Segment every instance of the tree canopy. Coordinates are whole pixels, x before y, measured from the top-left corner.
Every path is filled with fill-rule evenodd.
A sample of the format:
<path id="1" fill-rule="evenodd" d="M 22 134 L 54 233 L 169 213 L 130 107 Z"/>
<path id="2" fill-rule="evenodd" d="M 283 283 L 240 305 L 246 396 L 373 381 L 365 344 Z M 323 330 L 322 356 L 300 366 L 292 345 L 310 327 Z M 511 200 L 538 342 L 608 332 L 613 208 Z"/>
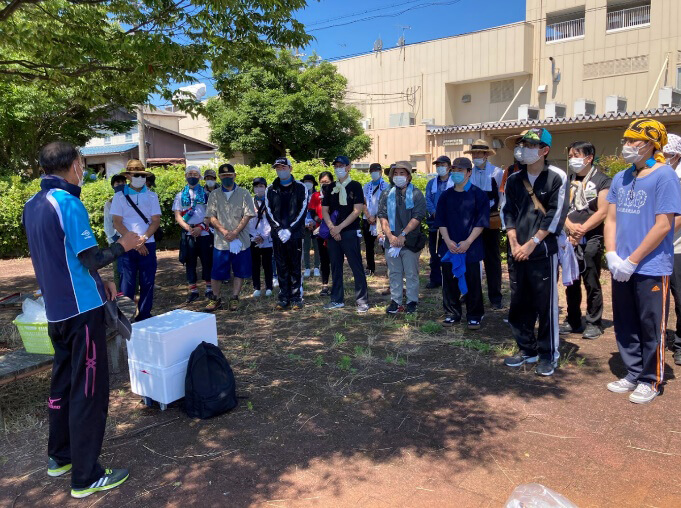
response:
<path id="1" fill-rule="evenodd" d="M 207 113 L 211 123 L 213 140 L 228 157 L 238 151 L 254 156 L 255 163 L 270 162 L 289 151 L 295 159 L 304 160 L 317 157 L 329 161 L 341 153 L 355 159 L 369 153 L 372 140 L 365 134 L 359 122 L 361 114 L 358 109 L 343 102 L 347 81 L 330 62 L 320 62 L 314 55 L 305 62 L 288 51 L 272 51 L 276 59 L 268 58 L 268 64 L 252 63 L 241 66 L 239 72 L 229 72 L 217 76 L 216 87 L 221 94 L 207 103 Z"/>
<path id="2" fill-rule="evenodd" d="M 14 113 L 0 124 L 0 137 L 24 131 L 28 137 L 40 138 L 39 145 L 60 136 L 79 143 L 86 132 L 101 129 L 125 129 L 122 124 L 108 121 L 109 115 L 119 109 L 132 109 L 155 93 L 184 110 L 191 112 L 200 111 L 200 106 L 193 98 L 172 93 L 176 83 L 195 82 L 197 74 L 208 70 L 220 74 L 233 71 L 250 62 L 262 63 L 272 55 L 271 47 L 299 47 L 311 40 L 293 14 L 306 5 L 306 0 L 135 0 L 0 0 L 0 87 L 12 95 L 3 102 L 11 102 Z M 32 163 L 16 148 L 3 146 L 0 152 L 0 166 Z M 63 124 L 70 121 L 79 125 L 72 129 Z M 15 144 L 23 141 L 13 135 Z"/>

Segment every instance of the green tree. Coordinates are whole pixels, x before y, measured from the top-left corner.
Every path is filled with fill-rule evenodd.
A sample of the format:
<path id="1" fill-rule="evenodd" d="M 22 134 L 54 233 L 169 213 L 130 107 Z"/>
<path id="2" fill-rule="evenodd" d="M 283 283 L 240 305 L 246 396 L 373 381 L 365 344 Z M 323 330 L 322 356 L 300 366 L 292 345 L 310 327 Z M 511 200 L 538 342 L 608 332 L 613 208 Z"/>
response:
<path id="1" fill-rule="evenodd" d="M 268 59 L 268 65 L 257 62 L 241 66 L 240 71 L 219 74 L 216 85 L 221 94 L 207 103 L 207 113 L 211 123 L 213 140 L 227 156 L 239 151 L 253 156 L 256 163 L 273 161 L 276 157 L 285 155 L 287 150 L 298 160 L 321 158 L 328 161 L 338 154 L 345 154 L 353 160 L 370 152 L 371 140 L 364 132 L 359 122 L 361 115 L 359 110 L 343 102 L 347 81 L 330 62 L 321 62 L 314 56 L 305 62 L 288 51 L 276 51 L 276 60 Z"/>
<path id="2" fill-rule="evenodd" d="M 197 74 L 209 70 L 221 74 L 256 61 L 261 63 L 272 56 L 271 47 L 301 47 L 310 40 L 302 25 L 294 19 L 293 13 L 306 5 L 306 0 L 123 0 L 0 0 L 0 83 L 11 95 L 15 121 L 23 120 L 27 138 L 41 139 L 40 144 L 60 136 L 78 143 L 84 131 L 103 128 L 103 118 L 122 108 L 131 110 L 155 93 L 186 111 L 199 112 L 202 108 L 190 97 L 173 94 L 176 83 L 195 82 Z M 49 120 L 59 115 L 72 118 L 81 125 L 81 131 L 63 127 L 59 122 L 46 122 L 40 132 L 37 127 L 43 118 L 42 112 Z M 14 147 L 11 155 L 4 154 L 0 164 L 23 158 Z M 114 130 L 124 126 L 106 125 Z M 15 138 L 15 147 L 24 140 Z M 27 104 L 33 99 L 39 104 Z"/>

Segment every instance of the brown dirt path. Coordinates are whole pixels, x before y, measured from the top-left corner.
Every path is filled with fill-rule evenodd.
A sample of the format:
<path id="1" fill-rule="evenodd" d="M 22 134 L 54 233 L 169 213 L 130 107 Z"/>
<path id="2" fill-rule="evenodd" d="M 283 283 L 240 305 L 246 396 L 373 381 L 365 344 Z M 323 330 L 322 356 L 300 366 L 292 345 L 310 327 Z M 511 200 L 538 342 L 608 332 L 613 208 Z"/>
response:
<path id="1" fill-rule="evenodd" d="M 517 484 L 536 481 L 554 489 L 581 506 L 616 507 L 681 507 L 681 489 L 675 475 L 681 465 L 681 394 L 669 352 L 666 392 L 650 405 L 638 406 L 604 388 L 622 370 L 611 327 L 598 341 L 585 341 L 573 334 L 562 341 L 562 366 L 552 379 L 540 379 L 530 370 L 515 371 L 501 366 L 501 358 L 511 342 L 504 311 L 487 313 L 482 330 L 473 333 L 458 327 L 443 331 L 431 322 L 440 320 L 440 292 L 424 290 L 418 319 L 385 318 L 384 307 L 373 308 L 367 316 L 357 316 L 352 306 L 332 314 L 322 310 L 316 278 L 307 284 L 307 307 L 301 312 L 275 313 L 270 302 L 244 297 L 238 313 L 218 312 L 220 344 L 236 372 L 240 393 L 249 397 L 234 412 L 208 421 L 190 421 L 176 404 L 164 412 L 144 407 L 130 390 L 126 374 L 113 377 L 108 429 L 102 457 L 104 465 L 123 465 L 131 469 L 131 479 L 121 488 L 77 502 L 68 496 L 68 478 L 49 479 L 45 473 L 47 374 L 0 389 L 0 402 L 6 415 L 8 432 L 0 436 L 0 506 L 67 506 L 417 506 L 500 507 Z M 157 312 L 178 307 L 184 299 L 183 273 L 176 259 L 176 251 L 160 254 Z M 0 261 L 0 287 L 31 289 L 33 284 L 30 260 Z M 387 298 L 377 293 L 387 285 L 384 267 L 370 280 L 372 304 L 385 305 Z M 611 319 L 608 282 L 606 288 L 606 319 Z M 0 315 L 0 326 L 13 316 Z M 424 278 L 427 264 L 422 260 Z"/>

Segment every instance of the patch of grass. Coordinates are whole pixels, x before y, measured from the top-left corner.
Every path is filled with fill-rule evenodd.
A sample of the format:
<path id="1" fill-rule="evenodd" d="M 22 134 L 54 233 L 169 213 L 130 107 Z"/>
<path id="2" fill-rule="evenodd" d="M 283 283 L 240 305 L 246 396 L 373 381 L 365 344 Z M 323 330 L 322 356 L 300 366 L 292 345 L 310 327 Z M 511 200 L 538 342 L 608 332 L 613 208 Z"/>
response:
<path id="1" fill-rule="evenodd" d="M 439 333 L 443 330 L 443 326 L 441 324 L 434 321 L 427 321 L 420 327 L 420 331 L 425 334 L 430 335 L 434 335 Z"/>
<path id="2" fill-rule="evenodd" d="M 324 359 L 322 355 L 317 355 L 314 360 L 314 363 L 316 367 L 321 368 L 324 364 Z"/>
<path id="3" fill-rule="evenodd" d="M 416 324 L 417 323 L 419 318 L 417 313 L 414 313 L 410 314 L 406 314 L 405 317 L 405 321 L 408 323 L 412 324 Z"/>
<path id="4" fill-rule="evenodd" d="M 488 353 L 493 350 L 493 346 L 486 342 L 476 339 L 465 339 L 461 340 L 455 340 L 449 343 L 455 347 L 459 347 L 476 351 L 484 353 Z"/>
<path id="5" fill-rule="evenodd" d="M 570 364 L 570 363 L 574 357 L 574 354 L 577 348 L 573 347 L 565 354 L 561 355 L 560 359 L 559 360 L 559 365 L 560 367 L 564 367 Z"/>
<path id="6" fill-rule="evenodd" d="M 494 346 L 493 348 L 496 356 L 501 357 L 512 356 L 516 354 L 519 350 L 517 344 L 513 342 L 514 343 L 506 343 Z"/>
<path id="7" fill-rule="evenodd" d="M 407 362 L 406 358 L 402 357 L 398 357 L 396 361 L 397 365 L 404 366 L 408 365 L 407 364 Z"/>
<path id="8" fill-rule="evenodd" d="M 391 364 L 395 363 L 396 357 L 393 355 L 389 353 L 385 355 L 387 356 L 386 357 L 385 360 L 387 364 Z"/>
<path id="9" fill-rule="evenodd" d="M 344 371 L 348 371 L 351 369 L 352 361 L 349 355 L 343 355 L 339 361 L 338 364 L 339 369 Z"/>
<path id="10" fill-rule="evenodd" d="M 576 359 L 576 363 L 578 367 L 583 367 L 585 364 L 586 358 L 584 357 L 580 357 Z"/>
<path id="11" fill-rule="evenodd" d="M 400 357 L 398 353 L 394 355 L 390 353 L 389 352 L 386 356 L 385 361 L 387 364 L 392 365 L 406 366 L 407 364 L 407 359 L 403 357 Z"/>
<path id="12" fill-rule="evenodd" d="M 291 360 L 297 361 L 301 361 L 303 360 L 303 356 L 291 353 L 287 357 Z"/>
<path id="13" fill-rule="evenodd" d="M 249 411 L 253 411 L 254 409 L 253 403 L 251 401 L 247 401 L 247 408 Z"/>
<path id="14" fill-rule="evenodd" d="M 371 358 L 372 354 L 370 347 L 365 348 L 359 345 L 354 347 L 354 356 L 357 358 Z"/>
<path id="15" fill-rule="evenodd" d="M 343 334 L 339 332 L 335 332 L 333 346 L 337 347 L 341 346 L 347 342 L 347 338 Z"/>

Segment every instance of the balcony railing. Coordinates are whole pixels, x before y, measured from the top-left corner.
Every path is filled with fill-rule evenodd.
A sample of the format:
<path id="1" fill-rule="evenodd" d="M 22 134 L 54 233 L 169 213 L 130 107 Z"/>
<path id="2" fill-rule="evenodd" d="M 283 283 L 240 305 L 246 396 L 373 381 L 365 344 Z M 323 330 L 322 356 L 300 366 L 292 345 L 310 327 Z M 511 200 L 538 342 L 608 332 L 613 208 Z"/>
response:
<path id="1" fill-rule="evenodd" d="M 546 27 L 546 42 L 552 42 L 562 40 L 575 38 L 584 36 L 585 19 L 583 18 L 576 19 L 549 24 Z"/>
<path id="2" fill-rule="evenodd" d="M 618 30 L 650 24 L 650 5 L 644 5 L 642 6 L 613 11 L 607 13 L 607 30 Z"/>

